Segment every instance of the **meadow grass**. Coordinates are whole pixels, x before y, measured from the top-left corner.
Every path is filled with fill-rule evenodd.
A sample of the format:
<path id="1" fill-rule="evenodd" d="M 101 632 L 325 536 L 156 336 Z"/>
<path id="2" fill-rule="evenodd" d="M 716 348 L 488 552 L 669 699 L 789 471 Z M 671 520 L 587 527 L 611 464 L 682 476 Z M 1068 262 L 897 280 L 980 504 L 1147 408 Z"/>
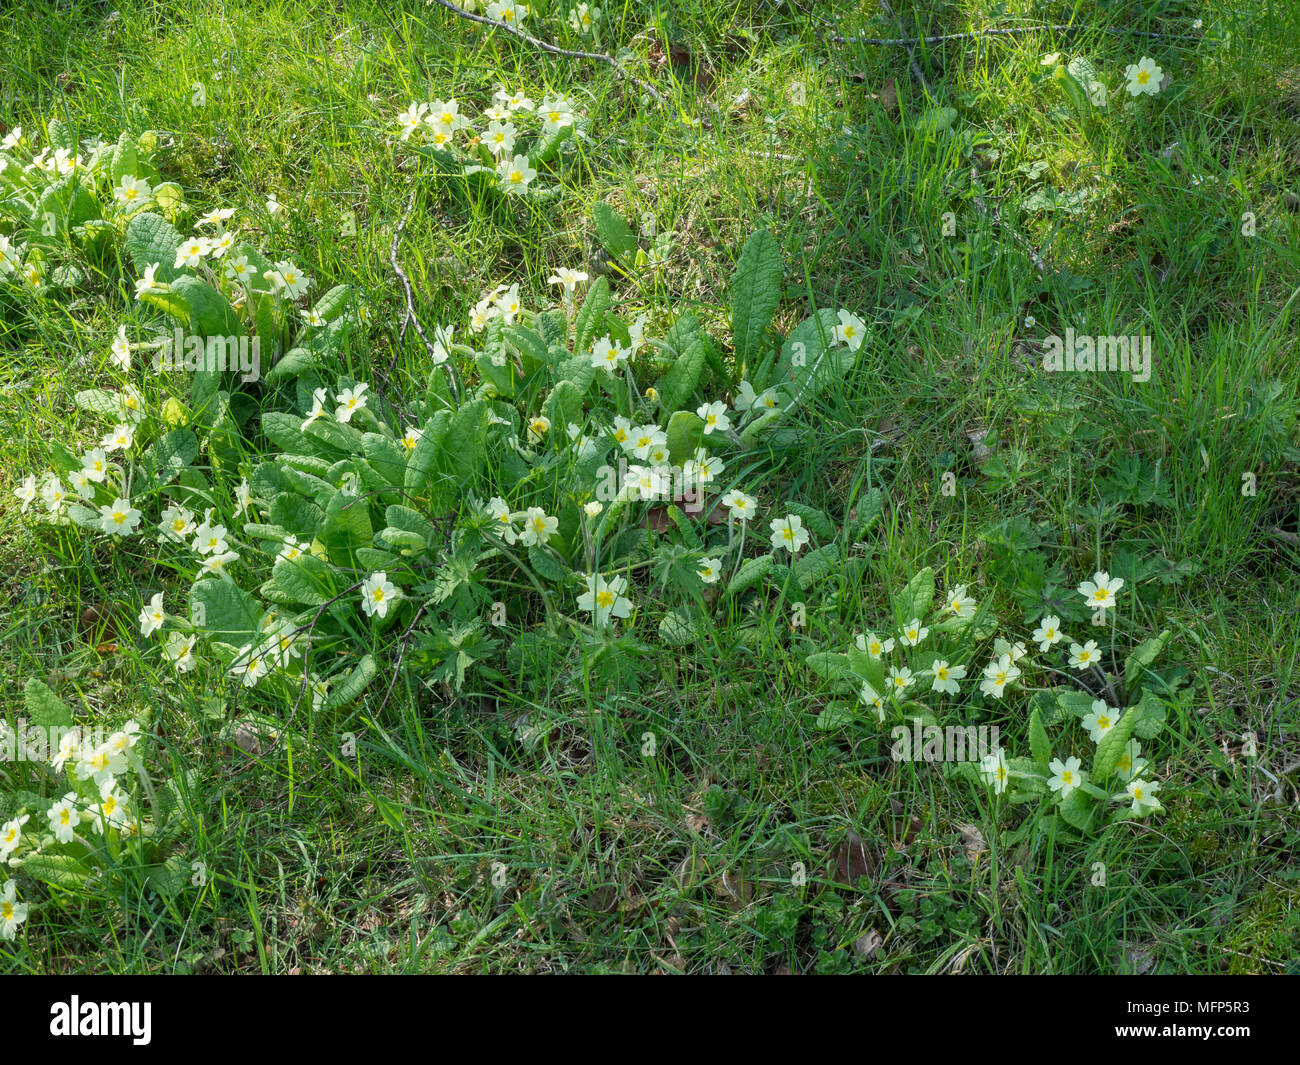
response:
<path id="1" fill-rule="evenodd" d="M 885 513 L 863 546 L 867 575 L 833 574 L 808 597 L 806 628 L 781 623 L 789 604 L 742 601 L 696 645 L 666 647 L 648 629 L 602 677 L 569 655 L 532 660 L 505 684 L 472 679 L 459 693 L 401 678 L 381 706 L 387 678 L 329 726 L 302 712 L 293 742 L 266 759 L 228 742 L 232 689 L 166 672 L 135 627 L 142 588 L 169 587 L 158 559 L 26 522 L 10 491 L 77 422 L 71 392 L 104 381 L 109 338 L 139 307 L 110 296 L 8 305 L 0 322 L 0 562 L 3 597 L 0 709 L 17 714 L 28 678 L 45 679 L 90 716 L 151 712 L 159 724 L 158 776 L 185 782 L 192 839 L 185 856 L 208 871 L 205 885 L 175 895 L 52 890 L 16 942 L 0 944 L 0 969 L 16 972 L 1282 972 L 1300 965 L 1295 774 L 1300 763 L 1300 484 L 1296 304 L 1300 281 L 1300 9 L 1272 3 L 896 4 L 894 20 L 869 3 L 607 4 L 603 46 L 666 93 L 659 107 L 605 66 L 550 56 L 414 1 L 22 3 L 0 12 L 0 121 L 33 130 L 57 116 L 84 138 L 142 125 L 170 136 L 162 167 L 199 209 L 236 206 L 246 233 L 293 250 L 309 275 L 363 291 L 378 324 L 341 370 L 366 381 L 396 358 L 398 386 L 419 390 L 429 370 L 422 345 L 397 336 L 405 305 L 388 253 L 410 191 L 417 194 L 399 252 L 424 323 L 460 321 L 492 285 L 517 282 L 529 306 L 550 298 L 546 278 L 558 267 L 600 264 L 590 213 L 598 199 L 672 237 L 665 264 L 615 288 L 619 313 L 689 308 L 726 336 L 726 287 L 748 234 L 764 225 L 783 249 L 782 332 L 820 306 L 848 307 L 879 328 L 851 374 L 802 414 L 797 441 L 753 455 L 744 481 L 769 499 L 806 501 L 843 523 L 871 489 L 883 490 Z M 1165 814 L 1091 834 L 1015 832 L 1019 820 L 926 763 L 893 762 L 875 722 L 819 730 L 826 690 L 804 661 L 882 623 L 893 591 L 926 564 L 1017 620 L 1062 600 L 1095 568 L 1131 575 L 1119 626 L 1128 642 L 1172 629 L 1166 664 L 1187 669 L 1156 756 Z M 395 152 L 394 115 L 411 101 L 454 96 L 485 102 L 499 83 L 539 97 L 567 90 L 589 122 L 550 204 L 477 199 Z M 1151 336 L 1152 378 L 1041 373 L 1041 338 L 1065 332 Z M 1082 29 L 915 45 L 923 87 L 904 47 L 833 43 L 830 34 L 898 37 L 1071 20 Z M 1121 102 L 1080 112 L 1040 60 L 1086 56 Z M 1120 71 L 1149 54 L 1171 85 L 1128 111 Z M 559 8 L 538 4 L 527 28 L 565 47 L 583 47 Z M 993 713 L 1008 746 L 1026 748 L 1024 715 Z M 281 722 L 288 708 L 247 694 L 240 706 Z M 334 746 L 341 731 L 361 736 L 351 759 Z"/>

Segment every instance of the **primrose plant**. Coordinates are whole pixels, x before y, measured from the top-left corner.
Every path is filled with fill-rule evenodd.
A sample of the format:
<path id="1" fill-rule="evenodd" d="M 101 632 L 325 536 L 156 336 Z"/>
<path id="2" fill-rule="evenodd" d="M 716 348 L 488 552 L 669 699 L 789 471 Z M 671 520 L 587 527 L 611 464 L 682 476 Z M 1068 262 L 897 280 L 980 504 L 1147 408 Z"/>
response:
<path id="1" fill-rule="evenodd" d="M 14 721 L 0 719 L 0 761 L 7 769 L 0 777 L 10 785 L 0 790 L 0 867 L 66 891 L 99 888 L 113 894 L 132 884 L 170 897 L 196 872 L 184 853 L 184 801 L 194 780 L 188 776 L 155 785 L 144 761 L 147 734 L 138 721 L 131 719 L 112 729 L 75 724 L 69 707 L 44 683 L 33 678 L 26 686 L 22 714 Z M 0 886 L 0 939 L 12 939 L 30 911 L 18 898 L 14 879 Z"/>
<path id="2" fill-rule="evenodd" d="M 943 767 L 988 787 L 993 795 L 1021 804 L 1037 804 L 1079 829 L 1090 829 L 1108 815 L 1114 820 L 1163 811 L 1139 740 L 1153 740 L 1163 729 L 1171 687 L 1149 669 L 1170 637 L 1167 631 L 1138 645 L 1126 659 L 1121 698 L 1116 679 L 1103 669 L 1104 655 L 1095 640 L 1076 641 L 1062 631 L 1060 617 L 1046 616 L 1028 637 L 1037 654 L 1024 641 L 996 634 L 999 626 L 988 603 L 977 603 L 964 584 L 950 588 L 935 607 L 935 573 L 927 566 L 892 598 L 893 616 L 885 625 L 859 635 L 845 653 L 821 652 L 809 656 L 806 663 L 841 693 L 857 692 L 859 702 L 833 701 L 817 719 L 820 728 L 834 730 L 852 726 L 863 708 L 880 723 L 888 718 L 938 729 L 941 715 L 965 717 L 973 710 L 997 715 L 1004 705 L 1027 705 L 1031 758 L 1009 758 L 1001 748 Z M 1077 590 L 1094 613 L 1114 610 L 1124 581 L 1101 570 Z M 1036 678 L 1068 671 L 1074 671 L 1085 691 L 1066 686 L 1034 687 Z M 978 668 L 981 650 L 991 640 L 991 654 L 983 668 Z M 1047 728 L 1061 728 L 1055 748 Z M 1078 732 L 1064 728 L 1077 718 Z"/>
<path id="3" fill-rule="evenodd" d="M 440 173 L 462 175 L 485 188 L 507 195 L 543 200 L 553 197 L 555 189 L 542 189 L 538 174 L 558 157 L 567 142 L 580 128 L 581 118 L 565 94 L 534 101 L 523 92 L 499 88 L 490 103 L 473 120 L 457 98 L 412 104 L 396 118 L 400 142 L 414 144 L 418 152 L 432 160 Z"/>
<path id="4" fill-rule="evenodd" d="M 366 382 L 338 375 L 308 342 L 297 344 L 271 367 L 272 392 L 255 425 L 235 419 L 196 429 L 173 400 L 151 407 L 131 384 L 78 398 L 105 434 L 83 454 L 52 444 L 52 472 L 26 477 L 17 491 L 23 505 L 56 524 L 80 526 L 127 548 L 142 539 L 163 556 L 181 589 L 142 589 L 140 629 L 176 671 L 219 670 L 245 690 L 269 691 L 275 703 L 296 705 L 308 694 L 324 714 L 351 704 L 388 662 L 416 686 L 461 687 L 470 668 L 497 682 L 543 647 L 573 662 L 645 627 L 672 644 L 695 641 L 712 614 L 762 582 L 804 590 L 836 570 L 881 510 L 878 492 L 862 502 L 854 521 L 843 527 L 815 508 L 791 501 L 767 516 L 764 536 L 747 534 L 768 508 L 732 471 L 799 431 L 790 419 L 853 365 L 863 342 L 862 322 L 844 310 L 819 310 L 786 338 L 769 332 L 784 267 L 772 236 L 761 230 L 744 247 L 732 285 L 732 339 L 745 379 L 733 382 L 716 339 L 687 311 L 656 336 L 647 311 L 630 321 L 614 312 L 609 279 L 562 267 L 551 276 L 558 298 L 550 306 L 526 307 L 515 284 L 485 294 L 466 322 L 437 324 L 424 392 L 392 399 Z M 175 262 L 184 239 L 157 221 L 149 223 L 150 250 L 139 250 L 141 294 L 191 314 L 209 288 L 235 308 L 202 256 L 165 281 L 153 263 Z M 312 311 L 328 324 L 346 312 L 338 288 Z M 286 297 L 253 288 L 242 304 Z M 218 406 L 235 407 L 239 396 L 214 393 Z"/>

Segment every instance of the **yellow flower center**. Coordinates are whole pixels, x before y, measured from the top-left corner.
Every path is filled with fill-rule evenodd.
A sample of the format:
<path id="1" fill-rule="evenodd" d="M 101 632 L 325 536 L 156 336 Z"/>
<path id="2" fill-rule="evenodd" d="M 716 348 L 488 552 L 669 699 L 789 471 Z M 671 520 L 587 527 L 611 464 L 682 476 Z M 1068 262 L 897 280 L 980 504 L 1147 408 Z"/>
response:
<path id="1" fill-rule="evenodd" d="M 609 608 L 614 602 L 615 596 L 608 591 L 602 591 L 597 594 L 596 601 L 601 608 Z"/>

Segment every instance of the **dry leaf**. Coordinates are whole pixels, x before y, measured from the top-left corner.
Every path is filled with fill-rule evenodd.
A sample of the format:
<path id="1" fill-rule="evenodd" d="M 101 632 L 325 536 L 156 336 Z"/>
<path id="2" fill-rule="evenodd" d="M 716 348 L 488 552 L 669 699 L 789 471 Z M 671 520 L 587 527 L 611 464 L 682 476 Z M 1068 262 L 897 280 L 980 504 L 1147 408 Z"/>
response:
<path id="1" fill-rule="evenodd" d="M 883 82 L 881 90 L 877 97 L 879 103 L 890 116 L 896 115 L 898 108 L 897 92 L 895 79 L 888 78 Z"/>
<path id="2" fill-rule="evenodd" d="M 868 960 L 874 957 L 883 942 L 881 935 L 874 928 L 869 930 L 855 940 L 853 947 L 855 954 Z"/>
<path id="3" fill-rule="evenodd" d="M 874 874 L 875 864 L 862 839 L 850 831 L 833 852 L 834 872 L 834 880 L 840 884 L 853 885 L 861 877 L 871 878 Z"/>
<path id="4" fill-rule="evenodd" d="M 972 824 L 960 824 L 958 828 L 962 838 L 963 849 L 969 861 L 974 863 L 979 855 L 987 851 L 987 845 L 978 827 Z"/>

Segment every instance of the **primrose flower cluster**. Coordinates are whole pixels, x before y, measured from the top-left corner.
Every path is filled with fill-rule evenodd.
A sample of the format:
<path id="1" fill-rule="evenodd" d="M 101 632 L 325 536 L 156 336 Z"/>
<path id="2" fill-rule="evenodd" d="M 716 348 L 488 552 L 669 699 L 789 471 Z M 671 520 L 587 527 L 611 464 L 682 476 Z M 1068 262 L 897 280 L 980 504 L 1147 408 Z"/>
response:
<path id="1" fill-rule="evenodd" d="M 52 285 L 67 287 L 80 283 L 85 273 L 73 263 L 55 265 L 56 238 L 70 236 L 96 246 L 112 231 L 123 232 L 130 219 L 149 205 L 164 204 L 169 208 L 183 198 L 179 185 L 162 181 L 150 158 L 157 141 L 152 133 L 133 138 L 126 134 L 115 144 L 96 137 L 77 144 L 67 127 L 57 120 L 50 122 L 46 143 L 38 152 L 32 145 L 33 137 L 17 125 L 0 142 L 0 218 L 7 220 L 14 232 L 34 235 L 25 244 L 0 233 L 0 282 L 17 282 L 30 292 L 46 293 Z"/>
<path id="2" fill-rule="evenodd" d="M 454 165 L 465 175 L 486 175 L 503 194 L 525 196 L 538 176 L 538 168 L 551 160 L 575 129 L 580 118 L 567 97 L 560 95 L 535 101 L 524 93 L 500 88 L 495 92 L 492 103 L 472 121 L 456 98 L 412 103 L 396 117 L 401 142 L 412 141 L 429 150 L 437 160 Z"/>
<path id="3" fill-rule="evenodd" d="M 141 770 L 135 748 L 142 736 L 140 724 L 132 719 L 100 743 L 95 743 L 78 728 L 61 728 L 42 749 L 54 774 L 63 775 L 69 788 L 60 798 L 42 800 L 33 815 L 31 805 L 0 825 L 0 864 L 19 871 L 30 858 L 58 852 L 78 859 L 104 847 L 114 854 L 123 840 L 140 835 L 142 830 L 132 793 L 131 777 Z M 9 879 L 0 888 L 0 940 L 14 940 L 18 928 L 28 917 L 28 907 L 17 899 L 15 880 Z M 10 751 L 23 741 L 6 722 L 0 721 L 0 751 Z"/>
<path id="4" fill-rule="evenodd" d="M 1111 706 L 1104 700 L 1061 689 L 1047 706 L 1052 717 L 1076 716 L 1092 747 L 1094 770 L 1086 772 L 1079 756 L 1052 757 L 1040 708 L 1035 706 L 1031 734 L 1035 748 L 1033 759 L 1010 759 L 1001 747 L 982 757 L 975 775 L 998 796 L 1015 786 L 1018 795 L 1043 794 L 1067 811 L 1073 823 L 1088 823 L 1091 814 L 1081 806 L 1086 800 L 1126 804 L 1131 815 L 1143 816 L 1160 811 L 1159 784 L 1148 779 L 1139 736 L 1154 736 L 1164 713 L 1153 695 L 1145 695 L 1126 710 Z M 933 600 L 933 576 L 925 569 L 895 600 L 895 606 L 913 614 L 896 632 L 870 631 L 857 636 L 839 673 L 858 685 L 858 701 L 883 722 L 888 709 L 934 723 L 926 698 L 951 699 L 954 710 L 960 703 L 964 685 L 976 682 L 969 672 L 980 632 L 991 619 L 963 585 L 952 588 L 930 620 L 922 620 Z M 1025 643 L 998 637 L 993 640 L 992 657 L 978 674 L 978 693 L 999 702 L 1026 684 L 1026 674 L 1036 666 Z M 1102 663 L 1095 640 L 1080 645 L 1061 629 L 1060 617 L 1046 616 L 1028 639 L 1046 656 L 1059 644 L 1069 644 L 1068 668 L 1097 678 Z M 1115 608 L 1124 581 L 1100 570 L 1076 589 L 1088 609 L 1103 611 Z M 814 656 L 821 671 L 827 672 L 826 655 Z M 1061 665 L 1043 663 L 1043 667 L 1060 671 Z"/>

